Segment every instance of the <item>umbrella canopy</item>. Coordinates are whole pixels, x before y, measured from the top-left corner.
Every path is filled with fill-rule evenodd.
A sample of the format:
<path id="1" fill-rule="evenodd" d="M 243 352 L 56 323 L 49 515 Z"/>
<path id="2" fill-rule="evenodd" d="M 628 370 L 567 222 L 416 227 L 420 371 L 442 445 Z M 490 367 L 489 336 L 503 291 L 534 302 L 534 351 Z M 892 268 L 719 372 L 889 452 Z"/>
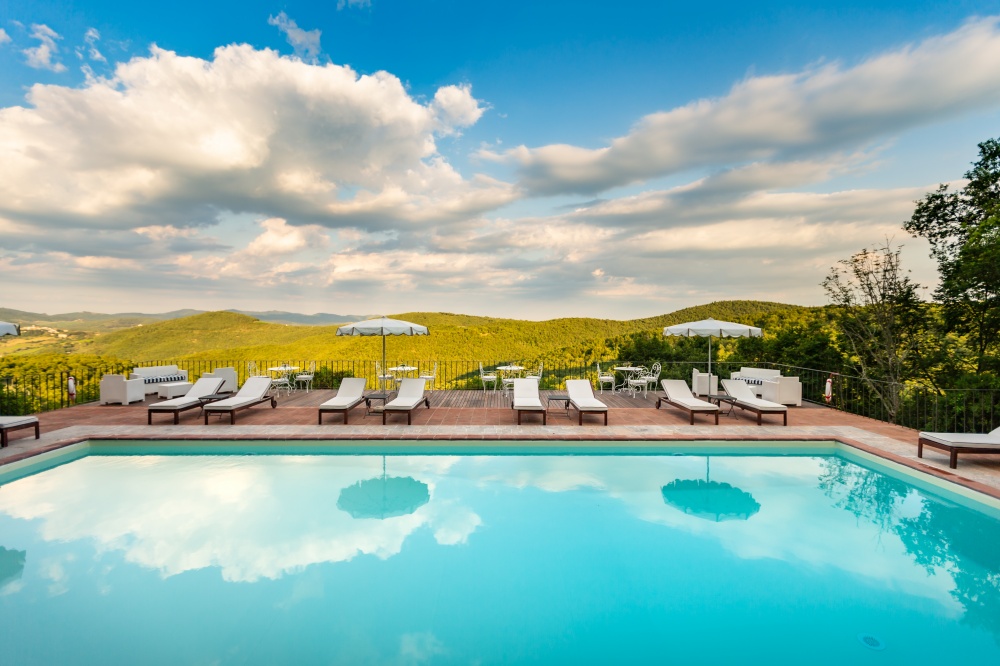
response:
<path id="1" fill-rule="evenodd" d="M 751 494 L 727 483 L 710 481 L 710 458 L 706 458 L 706 479 L 678 479 L 662 487 L 661 491 L 665 503 L 687 514 L 716 522 L 737 519 L 746 520 L 759 511 L 760 505 Z"/>
<path id="2" fill-rule="evenodd" d="M 736 519 L 745 520 L 759 511 L 760 505 L 750 494 L 726 483 L 693 479 L 684 479 L 674 481 L 662 487 L 662 494 L 665 502 L 687 514 L 717 522 Z"/>
<path id="3" fill-rule="evenodd" d="M 381 318 L 368 320 L 339 327 L 337 331 L 337 336 L 382 336 L 382 373 L 386 372 L 386 348 L 385 337 L 392 335 L 430 335 L 427 327 L 409 322 L 392 319 L 382 316 Z"/>
<path id="4" fill-rule="evenodd" d="M 16 324 L 5 322 L 0 321 L 0 337 L 7 335 L 18 336 L 20 335 L 20 326 Z"/>
<path id="5" fill-rule="evenodd" d="M 426 484 L 410 477 L 386 477 L 385 460 L 383 456 L 383 473 L 381 477 L 360 481 L 342 490 L 337 503 L 338 508 L 348 513 L 354 518 L 370 518 L 383 519 L 412 513 L 418 508 L 429 501 L 429 491 Z"/>
<path id="6" fill-rule="evenodd" d="M 762 329 L 751 326 L 708 318 L 708 319 L 665 327 L 663 332 L 665 336 L 702 337 L 709 337 L 708 373 L 711 377 L 711 337 L 762 337 Z"/>

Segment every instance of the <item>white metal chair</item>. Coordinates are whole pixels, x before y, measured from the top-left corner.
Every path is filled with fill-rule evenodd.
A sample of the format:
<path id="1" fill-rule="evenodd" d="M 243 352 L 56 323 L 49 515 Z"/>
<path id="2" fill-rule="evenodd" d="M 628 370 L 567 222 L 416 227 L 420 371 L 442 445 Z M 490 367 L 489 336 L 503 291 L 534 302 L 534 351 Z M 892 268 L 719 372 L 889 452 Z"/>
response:
<path id="1" fill-rule="evenodd" d="M 640 378 L 645 382 L 643 389 L 645 399 L 648 393 L 648 390 L 651 385 L 655 389 L 659 382 L 659 376 L 661 372 L 661 363 L 655 362 L 648 372 L 643 373 Z"/>
<path id="2" fill-rule="evenodd" d="M 600 388 L 601 393 L 603 393 L 603 388 L 604 384 L 609 384 L 612 391 L 614 390 L 615 384 L 615 377 L 613 373 L 602 372 L 601 368 L 599 363 L 596 363 L 597 373 L 597 378 Z"/>
<path id="3" fill-rule="evenodd" d="M 286 395 L 290 395 L 293 390 L 291 379 L 291 372 L 281 372 L 278 376 L 271 379 L 271 387 L 277 395 L 282 390 L 286 390 Z"/>
<path id="4" fill-rule="evenodd" d="M 252 377 L 269 376 L 261 371 L 260 371 L 255 361 L 247 361 L 247 377 Z"/>
<path id="5" fill-rule="evenodd" d="M 311 360 L 308 370 L 302 373 L 296 374 L 294 380 L 297 389 L 300 384 L 304 384 L 307 394 L 310 390 L 312 381 L 314 380 L 316 367 L 316 362 Z"/>
<path id="6" fill-rule="evenodd" d="M 391 382 L 395 389 L 396 378 L 392 373 L 384 372 L 379 361 L 375 361 L 376 379 L 380 390 L 384 392 L 388 391 L 388 386 Z"/>
<path id="7" fill-rule="evenodd" d="M 543 372 L 543 362 L 540 362 L 537 374 L 529 372 L 525 375 L 525 378 L 531 378 L 536 379 L 540 383 L 542 378 Z"/>
<path id="8" fill-rule="evenodd" d="M 495 372 L 487 374 L 483 367 L 482 363 L 480 361 L 479 366 L 480 376 L 484 392 L 486 389 L 486 384 L 491 381 L 493 390 L 496 390 L 498 378 L 497 374 Z"/>
<path id="9" fill-rule="evenodd" d="M 521 371 L 517 370 L 506 370 L 500 377 L 501 388 L 504 393 L 512 391 L 514 384 L 514 379 L 521 378 Z M 516 364 L 510 363 L 510 367 Z"/>
<path id="10" fill-rule="evenodd" d="M 434 362 L 434 367 L 431 373 L 425 373 L 418 376 L 419 379 L 423 379 L 430 384 L 431 387 L 430 390 L 434 390 L 434 386 L 435 386 L 438 363 Z"/>
<path id="11" fill-rule="evenodd" d="M 631 371 L 626 380 L 626 385 L 633 398 L 636 394 L 647 386 L 646 377 L 650 372 L 643 366 L 638 366 L 635 370 Z"/>

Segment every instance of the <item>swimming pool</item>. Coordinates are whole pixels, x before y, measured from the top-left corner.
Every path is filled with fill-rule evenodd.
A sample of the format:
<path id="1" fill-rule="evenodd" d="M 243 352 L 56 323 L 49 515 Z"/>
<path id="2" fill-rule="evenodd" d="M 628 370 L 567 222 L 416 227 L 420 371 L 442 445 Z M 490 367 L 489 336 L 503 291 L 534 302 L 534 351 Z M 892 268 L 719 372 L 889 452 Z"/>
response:
<path id="1" fill-rule="evenodd" d="M 0 639 L 6 664 L 389 663 L 724 663 L 853 664 L 1000 663 L 1000 506 L 965 492 L 951 492 L 830 444 L 630 447 L 620 444 L 555 456 L 524 443 L 489 445 L 504 455 L 485 455 L 482 449 L 423 448 L 418 456 L 387 445 L 385 452 L 301 443 L 246 445 L 246 455 L 222 455 L 245 443 L 91 443 L 0 472 Z"/>

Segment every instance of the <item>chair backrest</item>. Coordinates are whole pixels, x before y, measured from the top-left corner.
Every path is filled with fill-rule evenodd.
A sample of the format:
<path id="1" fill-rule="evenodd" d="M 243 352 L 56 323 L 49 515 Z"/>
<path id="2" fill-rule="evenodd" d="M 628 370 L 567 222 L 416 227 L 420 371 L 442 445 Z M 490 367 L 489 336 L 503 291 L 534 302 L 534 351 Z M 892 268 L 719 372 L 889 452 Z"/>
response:
<path id="1" fill-rule="evenodd" d="M 244 398 L 263 397 L 271 387 L 271 378 L 264 376 L 249 377 L 234 397 Z"/>
<path id="2" fill-rule="evenodd" d="M 485 371 L 481 362 L 479 363 L 481 379 L 482 378 L 486 376 L 489 375 L 492 376 L 490 377 L 494 376 L 494 372 L 489 372 Z"/>
<path id="3" fill-rule="evenodd" d="M 526 398 L 539 398 L 538 381 L 534 378 L 515 378 L 513 381 L 513 392 L 515 401 Z"/>
<path id="4" fill-rule="evenodd" d="M 570 398 L 574 400 L 577 399 L 594 398 L 593 388 L 589 380 L 583 379 L 577 379 L 573 380 L 565 380 L 566 388 Z"/>
<path id="5" fill-rule="evenodd" d="M 723 379 L 722 384 L 727 394 L 739 400 L 748 399 L 756 399 L 756 395 L 743 380 Z"/>
<path id="6" fill-rule="evenodd" d="M 684 398 L 689 399 L 695 398 L 687 384 L 684 380 L 665 379 L 661 381 L 661 385 L 668 399 L 680 399 Z"/>
<path id="7" fill-rule="evenodd" d="M 214 394 L 220 391 L 226 379 L 220 377 L 203 377 L 197 380 L 185 395 L 185 397 L 194 398 L 198 398 Z"/>
<path id="8" fill-rule="evenodd" d="M 656 378 L 658 378 L 661 371 L 661 363 L 659 362 L 654 363 L 649 372 L 649 376 Z"/>
<path id="9" fill-rule="evenodd" d="M 366 387 L 366 378 L 352 378 L 344 378 L 341 382 L 337 395 L 339 396 L 356 397 L 361 397 L 363 394 Z"/>
<path id="10" fill-rule="evenodd" d="M 436 376 L 438 364 L 439 363 L 435 362 L 433 368 L 433 370 L 429 373 L 425 372 L 423 376 L 427 376 L 428 377 L 432 376 Z"/>
<path id="11" fill-rule="evenodd" d="M 419 378 L 407 378 L 402 380 L 397 395 L 400 397 L 408 397 L 406 398 L 422 396 L 425 390 L 426 380 Z"/>

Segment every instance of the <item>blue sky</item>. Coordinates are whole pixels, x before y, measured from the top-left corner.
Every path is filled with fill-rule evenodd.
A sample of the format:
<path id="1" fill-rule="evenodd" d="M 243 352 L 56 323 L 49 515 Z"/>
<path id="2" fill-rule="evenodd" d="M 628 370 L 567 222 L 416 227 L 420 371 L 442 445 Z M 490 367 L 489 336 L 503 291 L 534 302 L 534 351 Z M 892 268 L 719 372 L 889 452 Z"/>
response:
<path id="1" fill-rule="evenodd" d="M 890 236 L 905 244 L 904 259 L 919 281 L 932 285 L 935 275 L 924 246 L 901 231 L 915 199 L 940 182 L 956 181 L 976 157 L 976 143 L 997 136 L 1000 117 L 1000 29 L 997 3 L 770 3 L 762 8 L 744 3 L 576 2 L 258 2 L 229 3 L 7 2 L 0 6 L 0 212 L 3 306 L 34 310 L 160 311 L 183 307 L 346 312 L 452 311 L 535 319 L 580 315 L 632 318 L 725 298 L 754 298 L 809 304 L 825 302 L 819 283 L 835 261 Z"/>

